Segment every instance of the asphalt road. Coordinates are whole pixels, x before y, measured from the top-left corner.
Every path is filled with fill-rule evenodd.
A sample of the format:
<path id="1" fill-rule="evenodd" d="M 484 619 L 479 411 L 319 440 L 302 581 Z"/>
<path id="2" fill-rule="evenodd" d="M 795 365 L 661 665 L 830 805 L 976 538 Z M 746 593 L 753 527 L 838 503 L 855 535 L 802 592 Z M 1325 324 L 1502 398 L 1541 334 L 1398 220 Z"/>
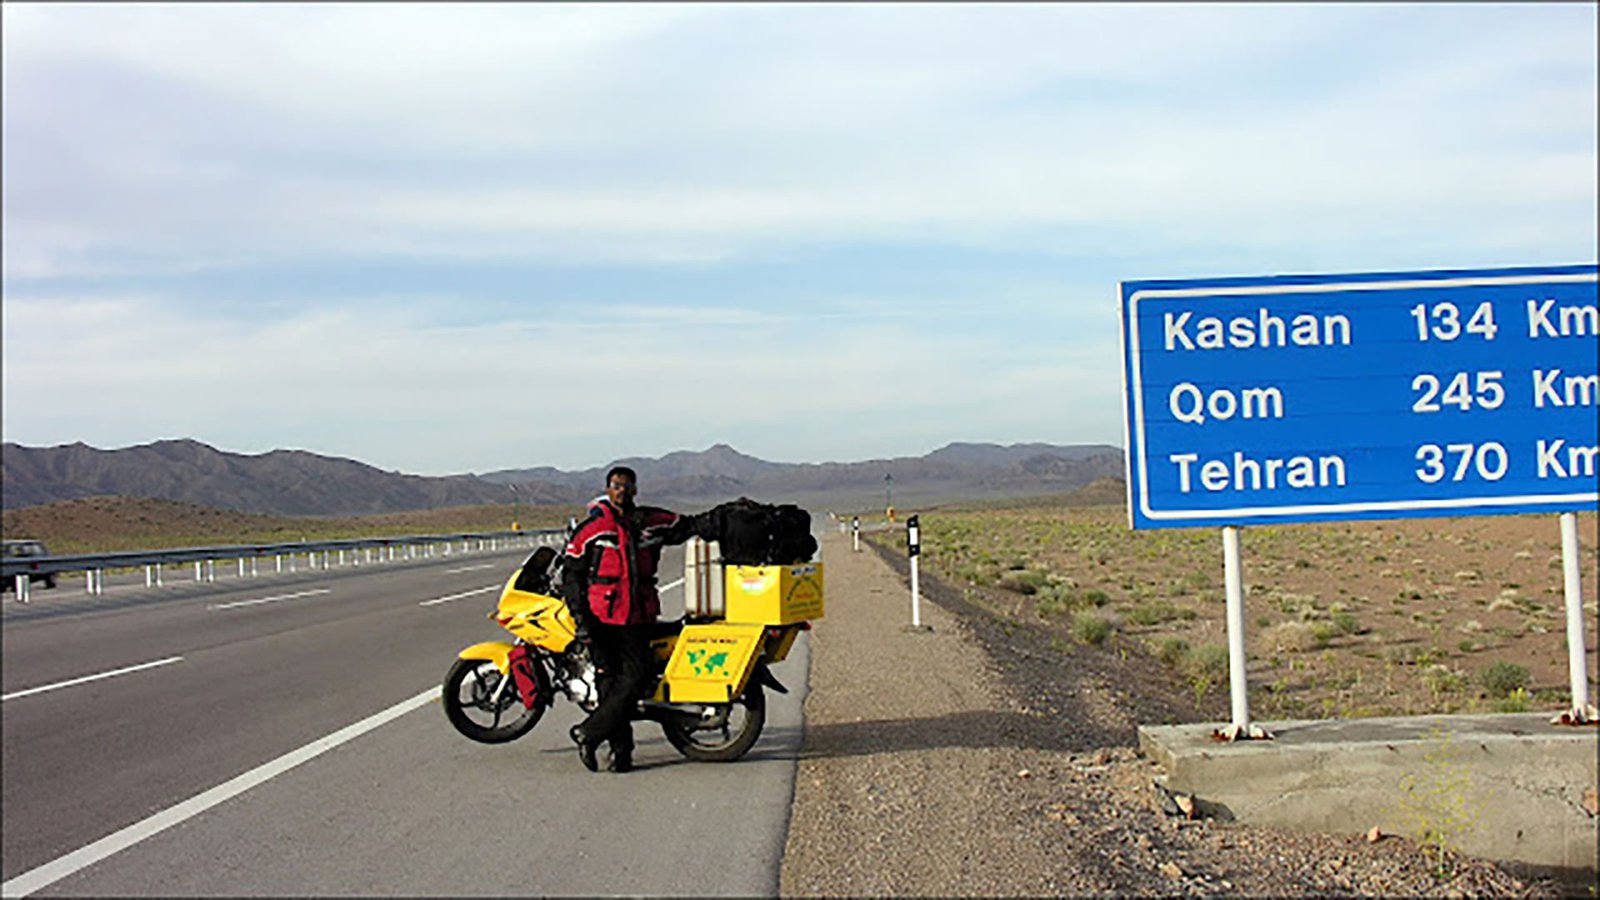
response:
<path id="1" fill-rule="evenodd" d="M 565 733 L 580 713 L 561 700 L 531 734 L 509 745 L 477 745 L 453 732 L 437 703 L 438 686 L 459 648 L 506 634 L 486 618 L 504 581 L 527 550 L 258 577 L 225 578 L 220 564 L 216 583 L 112 586 L 96 598 L 68 586 L 38 593 L 26 608 L 7 595 L 0 636 L 3 652 L 3 874 L 5 895 L 434 895 L 775 894 L 799 744 L 808 658 L 804 638 L 775 673 L 792 693 L 770 696 L 766 732 L 751 754 L 735 764 L 690 764 L 667 744 L 655 724 L 638 724 L 637 771 L 625 777 L 583 770 Z M 683 567 L 674 547 L 662 561 L 663 583 L 672 583 Z M 664 592 L 664 616 L 681 613 L 681 587 Z M 122 674 L 74 683 L 79 678 L 125 669 Z"/>

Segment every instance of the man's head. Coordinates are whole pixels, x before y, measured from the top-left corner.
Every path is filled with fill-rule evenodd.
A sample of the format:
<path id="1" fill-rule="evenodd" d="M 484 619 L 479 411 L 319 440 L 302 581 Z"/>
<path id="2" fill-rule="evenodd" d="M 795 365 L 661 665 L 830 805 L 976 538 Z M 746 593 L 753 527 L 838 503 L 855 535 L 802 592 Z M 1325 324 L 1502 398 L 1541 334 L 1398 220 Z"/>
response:
<path id="1" fill-rule="evenodd" d="M 637 489 L 637 476 L 633 469 L 626 466 L 615 466 L 608 472 L 606 480 L 606 496 L 613 506 L 620 508 L 631 508 L 634 504 L 634 499 Z"/>

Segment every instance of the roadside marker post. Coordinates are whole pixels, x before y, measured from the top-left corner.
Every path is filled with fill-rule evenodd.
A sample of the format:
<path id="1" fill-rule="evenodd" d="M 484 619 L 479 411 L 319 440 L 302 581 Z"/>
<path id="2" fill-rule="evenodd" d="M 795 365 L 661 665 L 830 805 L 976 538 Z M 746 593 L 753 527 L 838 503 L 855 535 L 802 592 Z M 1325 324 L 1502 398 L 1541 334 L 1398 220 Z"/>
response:
<path id="1" fill-rule="evenodd" d="M 853 546 L 854 552 L 860 552 L 860 520 L 858 515 L 852 517 L 851 529 L 852 527 Z"/>
<path id="2" fill-rule="evenodd" d="M 910 569 L 912 608 L 912 621 L 911 626 L 913 630 L 921 630 L 920 615 L 919 563 L 920 549 L 920 527 L 917 515 L 912 515 L 906 520 L 907 532 L 907 541 Z"/>
<path id="3" fill-rule="evenodd" d="M 1249 720 L 1244 672 L 1244 616 L 1237 529 L 1256 524 L 1545 512 L 1561 514 L 1572 708 L 1562 721 L 1595 721 L 1587 693 L 1575 513 L 1600 506 L 1596 480 L 1600 360 L 1600 266 L 1584 265 L 1126 281 L 1121 286 L 1128 510 L 1133 529 L 1210 526 L 1223 528 L 1233 716 L 1222 738 L 1258 737 Z"/>

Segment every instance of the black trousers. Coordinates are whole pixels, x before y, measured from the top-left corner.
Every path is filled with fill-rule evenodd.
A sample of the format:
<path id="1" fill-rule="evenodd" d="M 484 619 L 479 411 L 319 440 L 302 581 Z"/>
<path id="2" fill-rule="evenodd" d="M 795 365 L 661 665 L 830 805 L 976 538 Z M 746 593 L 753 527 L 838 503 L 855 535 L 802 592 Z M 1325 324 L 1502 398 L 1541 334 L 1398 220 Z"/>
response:
<path id="1" fill-rule="evenodd" d="M 590 741 L 608 740 L 613 748 L 633 746 L 631 721 L 638 701 L 644 698 L 652 686 L 652 661 L 648 625 L 615 626 L 597 623 L 591 629 L 591 647 L 597 670 L 597 685 L 600 699 L 596 708 L 581 725 L 583 736 Z"/>

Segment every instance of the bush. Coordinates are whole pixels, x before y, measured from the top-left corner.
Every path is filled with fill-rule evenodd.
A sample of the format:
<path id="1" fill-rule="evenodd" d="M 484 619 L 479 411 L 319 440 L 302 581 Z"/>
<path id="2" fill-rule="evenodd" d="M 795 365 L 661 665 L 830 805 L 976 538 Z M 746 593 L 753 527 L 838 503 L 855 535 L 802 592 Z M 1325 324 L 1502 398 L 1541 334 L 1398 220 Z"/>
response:
<path id="1" fill-rule="evenodd" d="M 1108 638 L 1112 630 L 1112 624 L 1106 619 L 1093 613 L 1083 612 L 1074 617 L 1072 631 L 1074 638 L 1083 643 L 1096 645 L 1101 644 Z"/>
<path id="2" fill-rule="evenodd" d="M 1007 572 L 1000 577 L 998 584 L 1001 588 L 1025 595 L 1035 594 L 1046 582 L 1046 575 L 1041 572 L 1027 570 L 1015 571 Z"/>
<path id="3" fill-rule="evenodd" d="M 1104 591 L 1096 590 L 1088 591 L 1084 596 L 1084 600 L 1096 607 L 1102 607 L 1106 605 L 1110 602 L 1110 598 Z"/>
<path id="4" fill-rule="evenodd" d="M 1226 677 L 1229 671 L 1229 651 L 1225 645 L 1207 644 L 1196 648 L 1189 656 L 1190 669 L 1196 674 L 1217 678 Z"/>
<path id="5" fill-rule="evenodd" d="M 1264 635 L 1267 645 L 1277 652 L 1303 652 L 1315 649 L 1318 645 L 1312 634 L 1311 626 L 1299 621 L 1286 621 L 1267 629 Z"/>
<path id="6" fill-rule="evenodd" d="M 1170 667 L 1176 668 L 1184 661 L 1189 652 L 1189 645 L 1185 640 L 1175 637 L 1167 637 L 1160 642 L 1155 651 L 1155 655 L 1159 661 Z"/>
<path id="7" fill-rule="evenodd" d="M 1455 693 L 1466 687 L 1466 678 L 1462 673 L 1442 664 L 1435 664 L 1429 666 L 1423 673 L 1423 682 L 1436 697 L 1442 695 Z"/>
<path id="8" fill-rule="evenodd" d="M 1331 622 L 1317 622 L 1310 626 L 1309 633 L 1318 648 L 1325 646 L 1335 637 L 1341 633 L 1341 629 L 1335 624 Z"/>
<path id="9" fill-rule="evenodd" d="M 1143 626 L 1149 626 L 1161 624 L 1176 619 L 1193 619 L 1198 615 L 1194 610 L 1186 608 L 1180 608 L 1166 601 L 1158 601 L 1154 603 L 1138 607 L 1128 613 L 1128 619 L 1135 624 Z"/>
<path id="10" fill-rule="evenodd" d="M 1065 590 L 1059 587 L 1047 587 L 1040 590 L 1036 599 L 1035 610 L 1040 617 L 1047 618 L 1064 613 L 1072 607 L 1072 598 L 1069 590 Z"/>
<path id="11" fill-rule="evenodd" d="M 1340 610 L 1332 613 L 1332 621 L 1341 634 L 1357 634 L 1363 630 L 1358 619 L 1354 614 Z"/>
<path id="12" fill-rule="evenodd" d="M 1497 662 L 1480 672 L 1480 681 L 1493 698 L 1509 697 L 1516 691 L 1526 688 L 1530 680 L 1530 674 L 1527 668 L 1519 664 L 1504 662 Z"/>

